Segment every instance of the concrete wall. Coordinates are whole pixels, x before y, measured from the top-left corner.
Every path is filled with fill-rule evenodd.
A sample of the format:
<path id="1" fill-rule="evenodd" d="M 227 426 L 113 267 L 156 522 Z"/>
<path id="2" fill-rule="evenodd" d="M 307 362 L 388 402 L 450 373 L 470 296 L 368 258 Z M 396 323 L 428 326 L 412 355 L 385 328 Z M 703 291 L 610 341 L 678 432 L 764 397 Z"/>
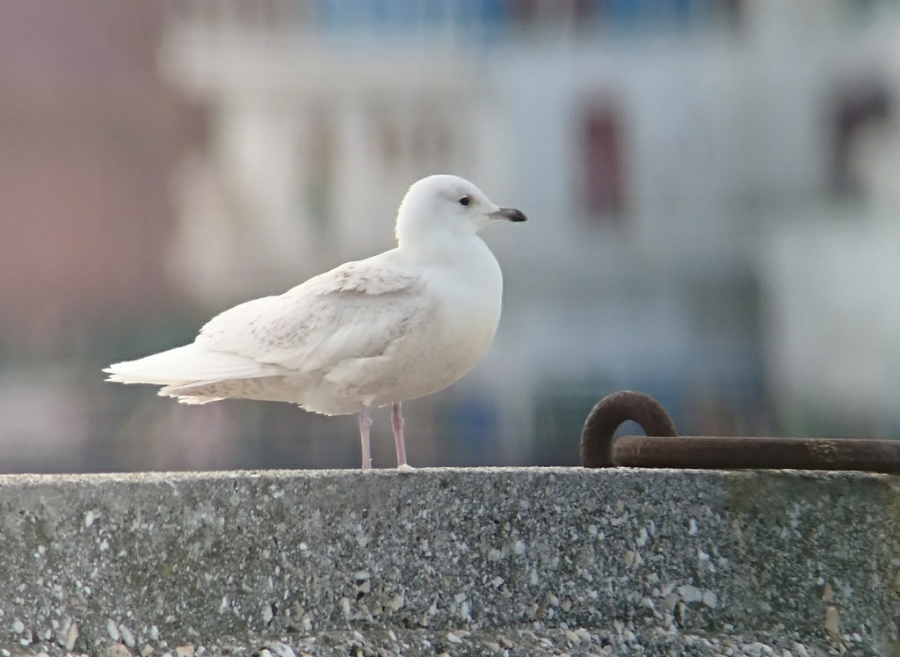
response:
<path id="1" fill-rule="evenodd" d="M 835 651 L 896 656 L 900 597 L 900 488 L 895 477 L 847 473 L 725 472 L 553 469 L 434 469 L 412 473 L 336 471 L 70 476 L 0 476 L 0 643 L 6 654 L 195 655 L 334 655 L 751 654 L 801 657 Z"/>

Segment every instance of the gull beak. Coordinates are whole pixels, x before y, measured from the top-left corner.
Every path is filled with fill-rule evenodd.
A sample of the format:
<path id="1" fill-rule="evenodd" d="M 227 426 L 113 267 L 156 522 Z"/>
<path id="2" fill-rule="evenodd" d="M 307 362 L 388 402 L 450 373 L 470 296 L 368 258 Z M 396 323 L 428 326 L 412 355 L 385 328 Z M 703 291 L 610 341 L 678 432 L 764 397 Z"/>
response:
<path id="1" fill-rule="evenodd" d="M 488 214 L 489 219 L 503 219 L 514 222 L 523 222 L 527 221 L 526 215 L 520 210 L 512 208 L 498 208 L 497 210 Z"/>

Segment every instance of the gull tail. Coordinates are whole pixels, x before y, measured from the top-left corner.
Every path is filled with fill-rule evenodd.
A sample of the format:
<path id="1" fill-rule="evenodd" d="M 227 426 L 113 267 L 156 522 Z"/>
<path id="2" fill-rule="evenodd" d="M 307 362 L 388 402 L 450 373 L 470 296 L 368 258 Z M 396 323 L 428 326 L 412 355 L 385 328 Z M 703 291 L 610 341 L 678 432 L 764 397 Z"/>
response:
<path id="1" fill-rule="evenodd" d="M 193 343 L 142 358 L 113 364 L 102 371 L 110 375 L 106 380 L 126 384 L 146 384 L 163 386 L 159 395 L 177 397 L 184 403 L 204 403 L 221 399 L 216 396 L 190 395 L 188 391 L 224 381 L 256 378 L 272 374 L 272 366 L 259 363 L 253 359 L 231 353 L 210 351 Z"/>

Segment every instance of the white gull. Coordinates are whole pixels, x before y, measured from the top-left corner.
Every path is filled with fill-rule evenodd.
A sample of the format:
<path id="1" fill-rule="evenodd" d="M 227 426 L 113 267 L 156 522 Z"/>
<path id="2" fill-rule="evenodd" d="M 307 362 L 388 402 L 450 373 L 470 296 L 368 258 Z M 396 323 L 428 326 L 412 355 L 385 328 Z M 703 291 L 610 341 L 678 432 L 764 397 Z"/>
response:
<path id="1" fill-rule="evenodd" d="M 473 183 L 452 175 L 434 175 L 413 183 L 400 205 L 396 222 L 397 247 L 367 259 L 345 263 L 281 294 L 252 300 L 226 310 L 208 322 L 191 344 L 105 368 L 111 382 L 161 385 L 159 395 L 177 397 L 182 403 L 199 404 L 229 398 L 290 402 L 310 411 L 330 415 L 359 413 L 363 471 L 371 468 L 369 408 L 392 403 L 392 421 L 398 468 L 407 469 L 401 402 L 432 394 L 456 382 L 476 364 L 494 337 L 501 313 L 502 277 L 497 260 L 477 232 L 494 219 L 526 221 L 522 211 L 495 206 Z"/>

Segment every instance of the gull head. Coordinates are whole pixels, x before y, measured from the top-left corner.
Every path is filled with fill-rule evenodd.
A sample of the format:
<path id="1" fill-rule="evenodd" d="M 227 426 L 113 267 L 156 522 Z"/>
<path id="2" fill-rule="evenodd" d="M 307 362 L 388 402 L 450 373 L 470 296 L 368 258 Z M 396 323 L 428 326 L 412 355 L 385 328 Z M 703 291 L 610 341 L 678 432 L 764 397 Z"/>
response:
<path id="1" fill-rule="evenodd" d="M 433 175 L 415 182 L 409 189 L 399 207 L 395 235 L 401 247 L 433 239 L 445 240 L 454 237 L 473 236 L 491 221 L 499 219 L 515 222 L 527 221 L 525 214 L 514 208 L 502 208 L 493 203 L 472 182 L 453 175 Z"/>

